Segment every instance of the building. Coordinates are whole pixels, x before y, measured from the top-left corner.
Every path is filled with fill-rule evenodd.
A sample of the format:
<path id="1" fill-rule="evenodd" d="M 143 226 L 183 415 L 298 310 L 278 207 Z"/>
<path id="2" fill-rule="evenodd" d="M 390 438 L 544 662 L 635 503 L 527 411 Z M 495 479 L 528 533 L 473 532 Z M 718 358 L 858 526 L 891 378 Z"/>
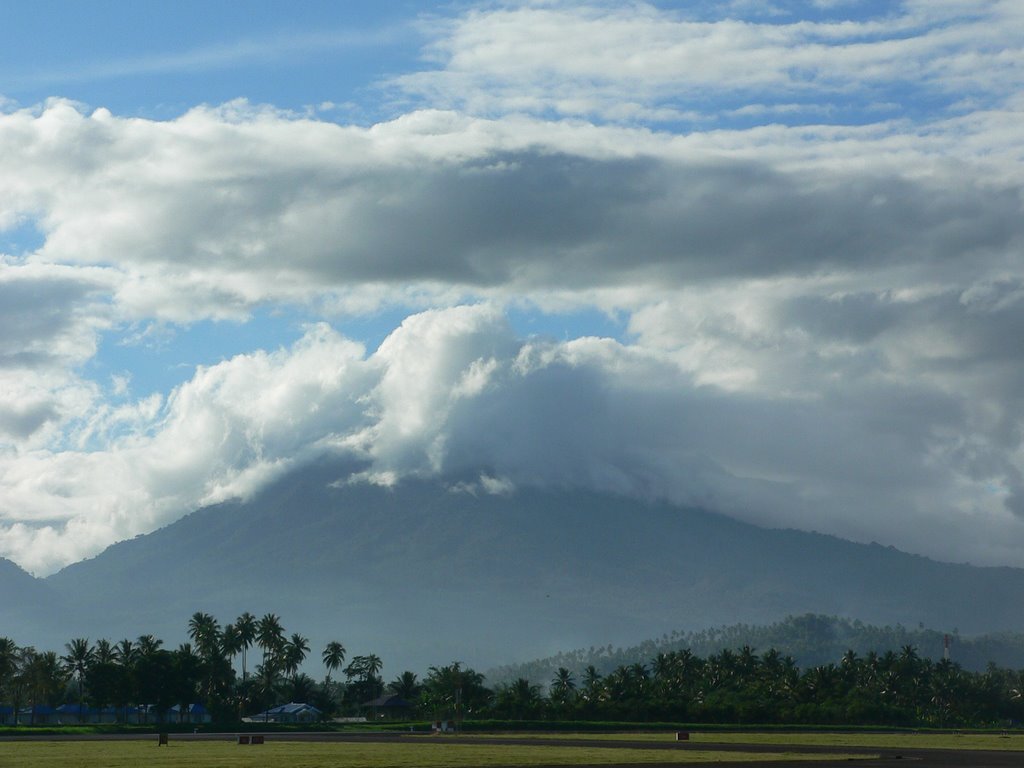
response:
<path id="1" fill-rule="evenodd" d="M 322 721 L 322 712 L 317 708 L 307 703 L 288 703 L 271 708 L 263 712 L 243 718 L 244 722 L 258 723 L 262 722 L 275 723 L 310 723 Z"/>

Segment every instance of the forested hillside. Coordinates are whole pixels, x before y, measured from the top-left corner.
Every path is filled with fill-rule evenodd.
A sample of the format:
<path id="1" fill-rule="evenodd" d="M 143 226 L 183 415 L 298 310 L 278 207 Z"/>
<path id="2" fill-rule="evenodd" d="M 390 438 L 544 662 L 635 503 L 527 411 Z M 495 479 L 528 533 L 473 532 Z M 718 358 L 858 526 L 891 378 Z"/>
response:
<path id="1" fill-rule="evenodd" d="M 490 670 L 488 677 L 493 683 L 523 678 L 539 684 L 547 684 L 559 668 L 565 668 L 580 676 L 590 665 L 604 675 L 619 667 L 648 662 L 658 654 L 688 649 L 698 656 L 709 656 L 726 649 L 733 650 L 747 646 L 759 652 L 773 649 L 786 656 L 792 656 L 799 667 L 806 668 L 838 662 L 849 649 L 860 655 L 870 652 L 898 651 L 907 646 L 915 647 L 922 658 L 942 659 L 944 635 L 949 634 L 951 643 L 951 659 L 966 670 L 981 671 L 991 664 L 1010 669 L 1024 668 L 1024 634 L 1008 632 L 985 634 L 972 637 L 962 636 L 955 628 L 947 632 L 922 627 L 878 626 L 833 616 L 805 614 L 767 625 L 738 624 L 692 632 L 675 631 L 630 647 L 618 648 L 610 645 L 570 651 L 524 663 L 506 665 Z"/>

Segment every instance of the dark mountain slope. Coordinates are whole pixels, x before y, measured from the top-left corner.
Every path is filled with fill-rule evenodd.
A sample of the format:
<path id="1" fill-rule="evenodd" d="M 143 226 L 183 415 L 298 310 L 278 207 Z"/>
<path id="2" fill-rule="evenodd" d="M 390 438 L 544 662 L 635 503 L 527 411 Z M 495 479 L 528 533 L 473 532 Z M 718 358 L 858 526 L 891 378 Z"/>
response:
<path id="1" fill-rule="evenodd" d="M 716 515 L 577 490 L 522 490 L 506 496 L 475 496 L 423 482 L 409 482 L 392 489 L 335 483 L 345 469 L 326 461 L 285 477 L 247 503 L 230 503 L 203 509 L 155 533 L 115 545 L 94 559 L 73 565 L 45 581 L 77 608 L 65 621 L 65 638 L 77 635 L 123 637 L 153 631 L 172 644 L 183 640 L 187 617 L 199 609 L 212 612 L 226 623 L 243 611 L 280 613 L 287 630 L 310 635 L 315 647 L 332 638 L 341 639 L 352 653 L 377 652 L 389 664 L 419 668 L 456 659 L 483 666 L 594 644 L 634 642 L 672 629 L 698 629 L 717 624 L 776 621 L 786 615 L 810 612 L 848 616 L 878 623 L 924 624 L 968 633 L 1020 628 L 1024 622 L 1024 570 L 943 564 L 876 545 L 860 545 L 812 533 L 761 529 Z"/>
<path id="2" fill-rule="evenodd" d="M 0 557 L 0 636 L 8 636 L 23 645 L 44 643 L 60 631 L 67 607 L 62 597 L 43 581 L 35 578 L 11 561 Z"/>

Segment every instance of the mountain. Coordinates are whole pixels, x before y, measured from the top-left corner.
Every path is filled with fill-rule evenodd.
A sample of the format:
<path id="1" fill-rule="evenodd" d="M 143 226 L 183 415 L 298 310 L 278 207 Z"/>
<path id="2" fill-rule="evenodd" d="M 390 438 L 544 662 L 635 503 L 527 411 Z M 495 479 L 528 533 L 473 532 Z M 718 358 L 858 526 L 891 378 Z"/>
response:
<path id="1" fill-rule="evenodd" d="M 0 558 L 0 636 L 8 636 L 23 644 L 40 644 L 47 646 L 52 638 L 57 637 L 67 612 L 67 606 L 63 597 L 42 580 L 35 578 L 10 560 Z"/>
<path id="2" fill-rule="evenodd" d="M 686 649 L 698 657 L 706 658 L 725 649 L 735 650 L 747 645 L 759 653 L 772 649 L 792 658 L 801 669 L 837 662 L 849 649 L 864 658 L 871 650 L 883 656 L 888 651 L 899 654 L 905 646 L 913 646 L 921 657 L 936 661 L 942 658 L 948 640 L 951 660 L 967 670 L 981 673 L 991 662 L 1004 669 L 1024 669 L 1024 633 L 1001 632 L 971 637 L 941 632 L 923 627 L 879 626 L 833 616 L 806 614 L 766 625 L 740 624 L 692 632 L 674 632 L 624 648 L 605 646 L 582 648 L 523 663 L 505 665 L 486 671 L 490 683 L 507 682 L 523 677 L 537 684 L 546 685 L 561 666 L 567 668 L 580 680 L 587 666 L 594 666 L 600 674 L 606 674 L 621 666 L 644 664 L 650 667 L 656 655 Z"/>
<path id="3" fill-rule="evenodd" d="M 968 633 L 1017 629 L 1023 624 L 1024 570 L 941 563 L 874 544 L 861 545 L 814 533 L 763 529 L 707 512 L 574 489 L 523 489 L 500 495 L 475 494 L 424 481 L 408 481 L 391 488 L 339 482 L 350 468 L 325 460 L 285 476 L 248 501 L 225 503 L 200 510 L 159 531 L 114 545 L 95 558 L 69 566 L 40 584 L 52 595 L 61 633 L 46 645 L 60 649 L 71 636 L 130 638 L 149 631 L 173 645 L 184 640 L 188 617 L 197 610 L 210 612 L 226 624 L 244 611 L 279 614 L 287 631 L 309 636 L 314 650 L 330 639 L 342 640 L 351 654 L 378 653 L 389 672 L 460 660 L 480 668 L 553 654 L 562 649 L 609 643 L 632 643 L 665 632 L 741 622 L 766 623 L 808 612 L 846 616 L 883 624 L 923 624 Z"/>

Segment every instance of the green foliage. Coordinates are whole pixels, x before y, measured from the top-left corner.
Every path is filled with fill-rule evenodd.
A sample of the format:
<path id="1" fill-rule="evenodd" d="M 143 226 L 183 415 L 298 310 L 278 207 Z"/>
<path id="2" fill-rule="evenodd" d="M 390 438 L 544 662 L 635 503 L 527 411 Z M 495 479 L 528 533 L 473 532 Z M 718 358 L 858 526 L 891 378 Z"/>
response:
<path id="1" fill-rule="evenodd" d="M 806 614 L 763 626 L 739 624 L 693 632 L 676 631 L 631 647 L 617 648 L 610 645 L 570 651 L 534 661 L 497 667 L 488 672 L 488 678 L 496 684 L 524 677 L 535 683 L 547 684 L 560 666 L 580 677 L 589 665 L 603 675 L 619 667 L 648 662 L 661 653 L 684 650 L 707 657 L 726 649 L 748 647 L 761 651 L 772 649 L 792 658 L 799 667 L 806 668 L 836 662 L 850 649 L 857 654 L 895 652 L 908 645 L 915 647 L 927 658 L 942 658 L 944 637 L 949 634 L 952 644 L 952 656 L 963 669 L 979 672 L 985 670 L 989 663 L 1008 668 L 1024 668 L 1024 633 L 1003 632 L 971 637 L 961 636 L 956 629 L 946 632 L 920 627 L 912 629 L 899 625 L 882 627 L 840 617 Z"/>
<path id="2" fill-rule="evenodd" d="M 933 660 L 912 641 L 916 637 L 932 639 L 929 631 L 871 627 L 835 618 L 807 615 L 766 627 L 738 627 L 670 637 L 623 651 L 602 649 L 566 654 L 532 664 L 545 675 L 539 680 L 523 674 L 489 688 L 484 675 L 458 662 L 430 668 L 422 683 L 411 670 L 403 673 L 388 686 L 413 705 L 413 712 L 400 713 L 430 721 L 495 719 L 523 724 L 581 722 L 748 724 L 863 725 L 943 728 L 1005 725 L 1024 720 L 1024 670 L 1014 671 L 991 663 L 978 672 L 947 659 Z M 193 641 L 169 652 L 150 634 L 113 643 L 76 638 L 66 644 L 63 658 L 0 638 L 0 697 L 16 706 L 85 702 L 97 707 L 116 707 L 125 721 L 131 704 L 147 704 L 163 714 L 174 704 L 202 703 L 219 723 L 228 723 L 286 701 L 309 701 L 323 712 L 385 716 L 369 703 L 383 692 L 382 661 L 376 654 L 353 655 L 344 669 L 345 683 L 330 681 L 345 659 L 344 647 L 334 640 L 320 654 L 327 673 L 321 683 L 298 671 L 311 649 L 302 634 L 286 635 L 279 619 L 270 613 L 258 622 L 248 613 L 223 629 L 213 616 L 195 612 L 188 624 Z M 238 676 L 231 662 L 248 644 L 259 643 L 264 655 L 253 676 Z M 717 648 L 726 639 L 773 639 L 784 641 L 760 653 L 752 642 Z M 828 652 L 828 660 L 802 664 L 787 648 L 800 648 L 805 660 Z M 878 647 L 863 648 L 864 638 L 880 641 Z M 957 648 L 969 642 L 957 637 Z M 680 645 L 691 639 L 697 647 Z"/>

